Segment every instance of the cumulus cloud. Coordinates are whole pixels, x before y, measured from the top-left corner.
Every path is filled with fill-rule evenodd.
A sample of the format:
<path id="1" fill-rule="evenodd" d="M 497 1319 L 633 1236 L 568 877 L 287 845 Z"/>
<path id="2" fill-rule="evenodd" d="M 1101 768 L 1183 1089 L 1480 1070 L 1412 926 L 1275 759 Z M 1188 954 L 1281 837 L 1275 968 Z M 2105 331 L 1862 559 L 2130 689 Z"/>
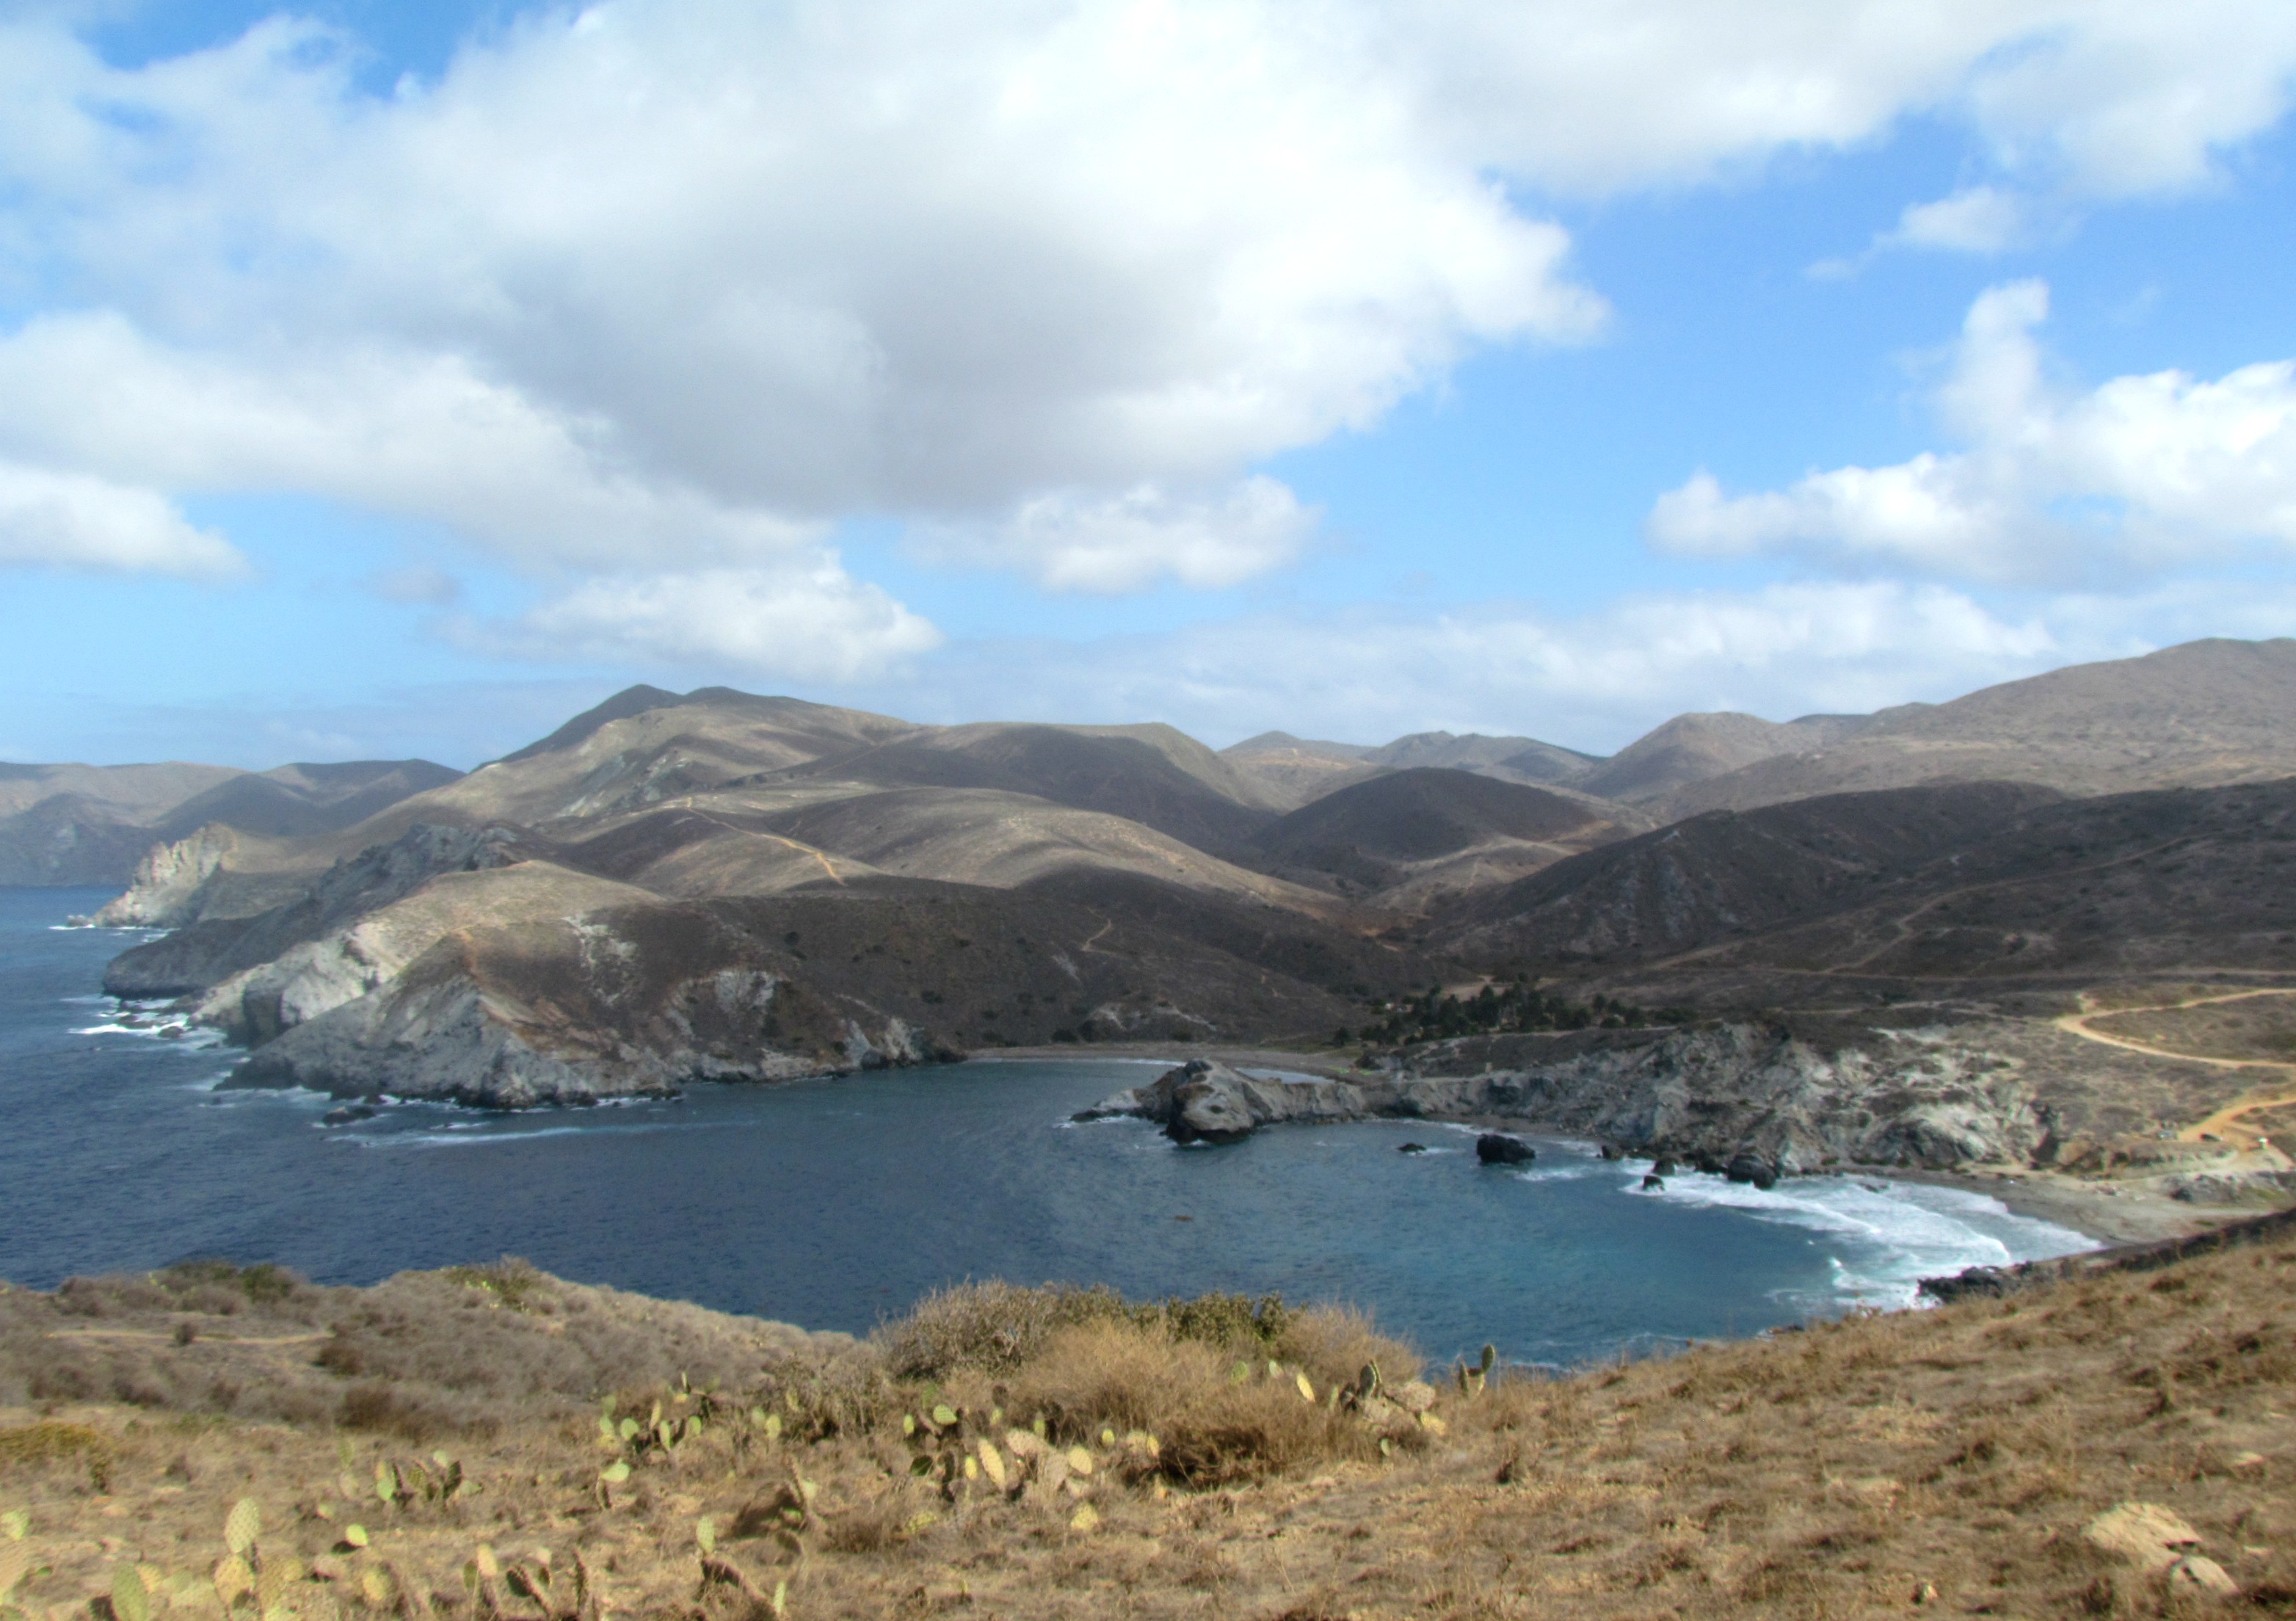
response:
<path id="1" fill-rule="evenodd" d="M 1742 0 L 1724 7 L 1687 0 L 1617 0 L 1520 8 L 1472 0 L 1437 0 L 1395 14 L 1381 44 L 1457 141 L 1498 166 L 1548 186 L 1589 192 L 1708 177 L 1787 148 L 1841 147 L 1871 139 L 1909 113 L 1930 113 L 1967 127 L 1989 166 L 2020 185 L 2095 198 L 2159 193 L 2207 183 L 2222 154 L 2276 124 L 2287 112 L 2296 58 L 2296 14 L 2269 0 L 2198 0 L 2169 9 L 2142 0 L 1943 0 L 1920 6 L 1871 0 L 1814 6 L 1799 0 Z"/>
<path id="2" fill-rule="evenodd" d="M 2049 605 L 2006 613 L 1947 587 L 1883 582 L 1802 582 L 1755 590 L 1663 593 L 1632 597 L 1574 617 L 1514 602 L 1446 613 L 1390 608 L 1260 613 L 1156 635 L 1093 642 L 989 641 L 954 644 L 931 658 L 929 680 L 906 688 L 851 688 L 851 699 L 920 719 L 1167 720 L 1222 745 L 1266 728 L 1367 743 L 1429 728 L 1530 736 L 1604 753 L 1682 710 L 1740 709 L 1782 720 L 1814 711 L 1865 711 L 1915 698 L 1939 698 L 2076 659 L 2143 650 L 2129 624 L 2091 614 L 2070 638 L 2052 623 Z"/>
<path id="3" fill-rule="evenodd" d="M 2030 280 L 1990 289 L 1972 304 L 1937 401 L 1945 425 L 1967 442 L 1965 450 L 1923 453 L 1898 465 L 1814 472 L 1784 490 L 1731 496 L 1706 472 L 1657 500 L 1646 527 L 1656 545 L 1685 555 L 1727 556 L 1788 551 L 1837 564 L 1904 566 L 1981 580 L 2062 581 L 2108 568 L 2151 570 L 2216 559 L 2253 545 L 2296 549 L 2296 361 L 2259 362 L 2210 382 L 2177 371 L 2119 377 L 2087 392 L 2052 387 L 2034 332 L 2048 314 L 2047 287 Z"/>
<path id="4" fill-rule="evenodd" d="M 154 489 L 306 489 L 449 527 L 523 564 L 611 570 L 661 555 L 682 568 L 806 547 L 821 523 L 862 510 L 998 536 L 978 555 L 1095 589 L 1117 579 L 1225 581 L 1295 555 L 1244 523 L 1220 561 L 1215 524 L 1157 520 L 1083 554 L 1170 547 L 1152 563 L 1078 563 L 1078 534 L 1116 525 L 1138 492 L 1218 490 L 1273 454 L 1367 424 L 1478 345 L 1593 336 L 1604 306 L 1569 272 L 1569 237 L 1500 183 L 1594 193 L 1702 178 L 1788 149 L 1868 142 L 1912 111 L 1964 119 L 2002 173 L 2114 195 L 2187 185 L 2284 111 L 2296 14 L 2265 0 L 2199 0 L 2169 14 L 2132 0 L 1947 0 L 1944 4 L 1565 0 L 1535 8 L 1451 0 L 1398 9 L 1357 0 L 984 0 L 979 4 L 604 0 L 536 12 L 463 48 L 440 78 L 373 97 L 356 87 L 349 41 L 312 22 L 274 18 L 219 48 L 119 71 L 38 11 L 0 25 L 0 176 L 12 197 L 0 268 L 22 289 L 67 277 L 80 305 L 11 338 L 0 365 L 43 377 L 101 433 L 56 410 L 0 422 L 0 455 Z M 1907 214 L 1907 233 L 1966 245 L 2000 235 L 2010 205 L 1971 194 Z"/>
<path id="5" fill-rule="evenodd" d="M 227 579 L 246 572 L 246 559 L 219 535 L 196 528 L 168 501 L 154 492 L 87 476 L 0 462 L 0 564 L 102 572 L 150 572 L 196 580 Z"/>
<path id="6" fill-rule="evenodd" d="M 1211 494 L 1182 497 L 1148 482 L 1111 497 L 1062 490 L 1028 498 L 1005 521 L 988 525 L 939 528 L 921 535 L 916 548 L 931 561 L 1000 564 L 1027 569 L 1049 590 L 1110 593 L 1135 590 L 1167 577 L 1194 588 L 1230 587 L 1295 559 L 1316 525 L 1316 514 L 1279 481 L 1256 475 Z"/>
<path id="7" fill-rule="evenodd" d="M 557 663 L 604 663 L 667 669 L 709 668 L 784 680 L 850 682 L 906 663 L 941 644 L 940 632 L 878 588 L 849 579 L 831 552 L 788 566 L 610 576 L 587 580 L 509 621 L 450 620 L 447 634 L 474 650 Z"/>
<path id="8" fill-rule="evenodd" d="M 2032 205 L 2026 198 L 1988 185 L 1964 188 L 1937 202 L 1909 205 L 1903 210 L 1897 228 L 1883 239 L 1883 245 L 1901 245 L 1981 254 L 1997 253 L 2020 244 L 2029 235 Z"/>

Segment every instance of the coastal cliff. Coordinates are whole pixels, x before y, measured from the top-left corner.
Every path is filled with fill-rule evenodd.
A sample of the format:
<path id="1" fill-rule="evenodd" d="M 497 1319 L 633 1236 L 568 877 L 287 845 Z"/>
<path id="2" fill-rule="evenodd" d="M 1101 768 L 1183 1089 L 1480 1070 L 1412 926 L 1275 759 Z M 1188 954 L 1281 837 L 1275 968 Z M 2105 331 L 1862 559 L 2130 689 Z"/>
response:
<path id="1" fill-rule="evenodd" d="M 1200 1059 L 1096 1104 L 1078 1119 L 1132 1115 L 1156 1121 L 1179 1141 L 1233 1142 L 1265 1125 L 1387 1118 L 1507 1125 L 1597 1140 L 1651 1159 L 1669 1158 L 1754 1182 L 1851 1165 L 1939 1170 L 1976 1164 L 2099 1168 L 2118 1162 L 2187 1181 L 2205 1196 L 2213 1179 L 2237 1194 L 2247 1173 L 2232 1169 L 2238 1152 L 2227 1144 L 2177 1140 L 2165 1131 L 2202 1098 L 2238 1096 L 2239 1075 L 2138 1054 L 2111 1054 L 2029 1020 L 1946 1018 L 1894 1027 L 1844 1019 L 1718 1022 L 1692 1030 L 1613 1031 L 1466 1038 L 1414 1047 L 1399 1061 L 1340 1078 L 1254 1074 Z"/>

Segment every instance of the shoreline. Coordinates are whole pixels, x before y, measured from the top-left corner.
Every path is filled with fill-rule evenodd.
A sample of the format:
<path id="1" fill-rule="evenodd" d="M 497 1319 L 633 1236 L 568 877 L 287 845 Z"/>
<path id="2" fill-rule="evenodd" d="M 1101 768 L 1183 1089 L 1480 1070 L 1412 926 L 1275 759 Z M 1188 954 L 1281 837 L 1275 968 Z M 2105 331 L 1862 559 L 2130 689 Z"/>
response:
<path id="1" fill-rule="evenodd" d="M 1819 1180 L 1830 1174 L 1918 1183 L 1988 1194 L 2013 1214 L 2065 1228 L 2106 1248 L 2197 1237 L 2267 1213 L 2252 1206 L 2199 1206 L 2174 1199 L 2141 1179 L 2112 1180 L 2082 1178 L 2054 1171 L 1983 1163 L 1959 1169 L 1848 1166 L 1793 1180 Z M 1182 1050 L 1147 1042 L 997 1049 L 969 1055 L 967 1061 L 1007 1058 L 1028 1060 L 1102 1058 L 1177 1066 L 1195 1058 L 1210 1059 L 1240 1068 L 1287 1071 L 1342 1082 L 1360 1076 L 1344 1056 L 1292 1052 L 1275 1049 L 1206 1044 Z M 1490 1116 L 1460 1118 L 1440 1123 L 1521 1131 L 1579 1139 L 1520 1120 Z"/>

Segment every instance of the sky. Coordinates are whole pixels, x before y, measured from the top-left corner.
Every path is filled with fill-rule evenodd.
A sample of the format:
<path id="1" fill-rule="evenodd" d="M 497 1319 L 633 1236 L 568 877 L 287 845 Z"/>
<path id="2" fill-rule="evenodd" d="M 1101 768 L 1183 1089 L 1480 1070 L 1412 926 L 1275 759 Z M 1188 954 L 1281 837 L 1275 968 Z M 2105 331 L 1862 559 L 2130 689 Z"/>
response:
<path id="1" fill-rule="evenodd" d="M 1862 712 L 2196 638 L 2296 635 L 2296 10 L 2283 0 L 1296 0 L 606 1 L 602 4 L 0 0 L 0 761 L 490 759 L 630 682 L 782 693 L 923 720 L 1167 720 L 1220 746 L 1267 728 L 1364 743 L 1427 729 L 1525 735 L 1603 754 L 1681 711 Z"/>

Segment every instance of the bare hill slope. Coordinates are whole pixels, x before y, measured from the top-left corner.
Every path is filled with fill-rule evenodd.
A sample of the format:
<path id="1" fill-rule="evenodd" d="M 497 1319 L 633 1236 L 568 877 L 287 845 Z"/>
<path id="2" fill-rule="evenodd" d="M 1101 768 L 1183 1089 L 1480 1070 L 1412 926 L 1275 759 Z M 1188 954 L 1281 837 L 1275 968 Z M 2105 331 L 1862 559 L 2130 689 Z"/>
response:
<path id="1" fill-rule="evenodd" d="M 348 827 L 412 794 L 454 781 L 461 773 L 420 760 L 291 764 L 261 773 L 181 762 L 111 767 L 0 764 L 0 885 L 51 885 L 127 883 L 139 859 L 156 843 L 173 843 L 212 823 L 256 835 L 303 837 Z"/>
<path id="2" fill-rule="evenodd" d="M 1382 905 L 1397 904 L 1388 893 L 1398 885 L 1414 885 L 1414 904 L 1446 885 L 1437 879 L 1470 866 L 1486 874 L 1527 873 L 1621 833 L 1616 822 L 1582 801 L 1462 769 L 1417 767 L 1374 778 L 1322 796 L 1260 831 L 1251 841 L 1255 864 L 1271 874 Z"/>
<path id="3" fill-rule="evenodd" d="M 2151 787 L 2270 780 L 2296 772 L 2296 639 L 2256 642 L 2215 639 L 2192 642 L 2133 659 L 2080 665 L 1985 689 L 1940 705 L 1911 705 L 1882 712 L 1838 744 L 1780 755 L 1677 788 L 1647 807 L 1668 819 L 1717 808 L 1741 809 L 1822 794 L 1895 787 L 1942 780 L 2013 779 L 2041 783 L 2070 794 L 2095 795 Z"/>
<path id="4" fill-rule="evenodd" d="M 2296 973 L 2296 778 L 2068 800 L 2030 785 L 1948 785 L 1817 798 L 1744 812 L 1717 811 L 1560 864 L 1505 890 L 1467 900 L 1447 917 L 1437 941 L 1471 956 L 1742 1001 L 1824 995 L 1819 981 L 1855 994 L 1928 985 L 2062 985 L 2165 974 Z"/>

